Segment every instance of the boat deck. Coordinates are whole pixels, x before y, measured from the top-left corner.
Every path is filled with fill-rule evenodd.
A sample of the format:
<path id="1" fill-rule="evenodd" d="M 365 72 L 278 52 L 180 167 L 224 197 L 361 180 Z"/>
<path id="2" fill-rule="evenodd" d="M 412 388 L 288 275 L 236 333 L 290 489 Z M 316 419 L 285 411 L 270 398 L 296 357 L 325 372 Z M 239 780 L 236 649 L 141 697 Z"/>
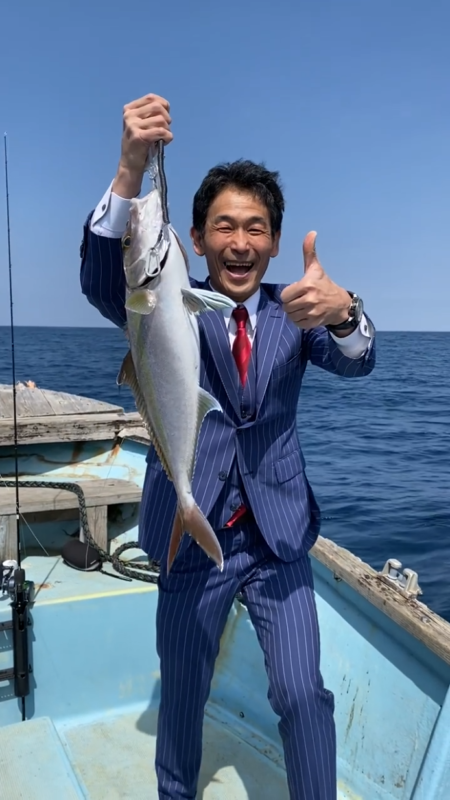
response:
<path id="1" fill-rule="evenodd" d="M 16 800 L 26 796 L 38 800 L 158 800 L 154 765 L 157 713 L 159 698 L 159 665 L 147 637 L 139 641 L 125 632 L 125 623 L 141 608 L 151 629 L 157 586 L 137 581 L 121 582 L 99 572 L 87 573 L 70 570 L 60 558 L 29 557 L 23 562 L 28 576 L 33 575 L 36 591 L 33 615 L 35 619 L 34 678 L 37 693 L 27 701 L 27 720 L 20 723 L 19 704 L 11 696 L 8 715 L 3 703 L 3 723 L 11 723 L 0 727 L 0 800 Z M 224 691 L 219 659 L 219 673 L 205 714 L 203 759 L 198 794 L 200 800 L 289 800 L 281 748 L 269 731 L 260 731 L 245 708 L 245 719 L 239 721 L 237 710 L 221 698 Z M 357 800 L 341 783 L 339 800 Z M 9 604 L 0 602 L 0 619 L 9 618 Z M 52 618 L 52 636 L 47 633 L 49 626 L 40 620 Z M 0 699 L 7 700 L 5 684 L 0 690 Z M 265 709 L 268 704 L 262 687 L 261 703 Z M 5 647 L 2 659 L 7 666 L 8 651 Z M 223 650 L 225 659 L 229 648 L 225 638 Z M 77 633 L 73 640 L 70 633 L 72 624 Z M 235 703 L 238 708 L 241 701 L 238 692 Z"/>
<path id="2" fill-rule="evenodd" d="M 20 797 L 31 797 L 35 800 L 76 800 L 87 797 L 92 800 L 151 800 L 157 797 L 156 778 L 154 767 L 155 734 L 157 713 L 156 709 L 145 709 L 74 726 L 56 729 L 48 718 L 14 725 L 0 731 L 0 770 L 2 777 L 1 800 L 16 800 Z M 207 714 L 204 731 L 204 751 L 198 796 L 207 800 L 275 800 L 288 800 L 284 771 L 248 743 L 237 737 L 221 723 Z"/>

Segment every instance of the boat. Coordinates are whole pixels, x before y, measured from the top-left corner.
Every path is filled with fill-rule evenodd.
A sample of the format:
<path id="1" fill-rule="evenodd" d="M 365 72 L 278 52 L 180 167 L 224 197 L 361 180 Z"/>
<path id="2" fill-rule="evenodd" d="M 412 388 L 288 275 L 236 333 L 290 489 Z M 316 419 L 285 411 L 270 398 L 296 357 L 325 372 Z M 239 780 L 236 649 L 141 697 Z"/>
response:
<path id="1" fill-rule="evenodd" d="M 136 545 L 139 507 L 149 442 L 139 414 L 93 399 L 41 389 L 31 384 L 16 387 L 21 547 L 17 552 L 12 386 L 0 385 L 0 563 L 4 563 L 0 601 L 0 799 L 72 800 L 149 800 L 158 796 L 153 765 L 160 676 L 154 637 L 158 565 L 150 563 Z M 331 540 L 320 537 L 311 552 L 321 633 L 322 667 L 325 683 L 335 694 L 338 753 L 338 800 L 449 800 L 450 791 L 450 625 L 422 603 L 418 576 L 390 557 L 380 573 Z M 267 700 L 267 682 L 262 655 L 243 600 L 237 596 L 224 632 L 205 718 L 203 762 L 197 797 L 207 800 L 287 800 L 288 794 L 278 722 Z M 90 535 L 98 545 L 97 558 L 88 557 Z M 24 573 L 14 582 L 19 554 Z M 87 556 L 77 565 L 75 549 Z"/>

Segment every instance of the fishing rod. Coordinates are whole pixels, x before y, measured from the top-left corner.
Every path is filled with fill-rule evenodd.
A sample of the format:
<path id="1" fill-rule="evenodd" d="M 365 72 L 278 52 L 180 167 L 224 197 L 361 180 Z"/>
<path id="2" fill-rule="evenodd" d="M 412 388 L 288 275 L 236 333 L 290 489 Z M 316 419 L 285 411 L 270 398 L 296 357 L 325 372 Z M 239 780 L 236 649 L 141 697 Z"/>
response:
<path id="1" fill-rule="evenodd" d="M 28 613 L 33 584 L 25 579 L 25 572 L 21 565 L 21 542 L 20 519 L 18 434 L 16 378 L 13 301 L 12 267 L 10 221 L 8 165 L 7 136 L 5 132 L 4 137 L 4 157 L 6 208 L 7 242 L 9 281 L 10 323 L 12 375 L 13 413 L 15 484 L 15 503 L 17 539 L 17 561 L 9 560 L 0 565 L 0 594 L 8 594 L 11 600 L 12 618 L 10 622 L 0 623 L 0 631 L 13 629 L 13 654 L 14 668 L 0 671 L 0 680 L 14 680 L 15 696 L 21 700 L 22 721 L 26 718 L 25 698 L 30 692 L 30 674 L 28 628 L 30 624 Z"/>
<path id="2" fill-rule="evenodd" d="M 6 132 L 4 135 L 4 158 L 5 180 L 6 210 L 7 240 L 9 285 L 10 319 L 10 329 L 12 373 L 14 445 L 15 487 L 16 519 L 17 547 L 17 559 L 18 569 L 21 565 L 21 548 L 20 525 L 19 481 L 18 437 L 17 412 L 16 374 L 15 355 L 14 324 L 13 299 L 12 268 L 11 245 L 10 218 L 9 193 L 8 164 L 7 137 Z"/>

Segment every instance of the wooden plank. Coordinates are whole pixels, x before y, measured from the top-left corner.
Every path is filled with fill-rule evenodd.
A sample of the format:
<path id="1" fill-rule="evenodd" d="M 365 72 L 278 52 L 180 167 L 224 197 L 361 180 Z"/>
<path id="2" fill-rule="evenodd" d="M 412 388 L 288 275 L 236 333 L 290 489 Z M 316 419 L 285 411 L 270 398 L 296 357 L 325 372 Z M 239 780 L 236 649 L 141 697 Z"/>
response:
<path id="1" fill-rule="evenodd" d="M 13 404 L 12 393 L 0 391 L 0 418 L 13 419 Z"/>
<path id="2" fill-rule="evenodd" d="M 106 551 L 108 550 L 107 512 L 107 505 L 102 506 L 95 506 L 87 509 L 88 524 L 90 532 L 96 544 L 101 548 Z M 84 542 L 84 534 L 80 524 L 80 540 Z"/>
<path id="3" fill-rule="evenodd" d="M 116 479 L 97 479 L 93 480 L 76 481 L 84 491 L 86 506 L 91 507 L 99 505 L 107 505 L 140 502 L 142 492 L 141 488 L 132 482 Z M 24 514 L 28 513 L 78 508 L 78 497 L 74 492 L 46 487 L 39 488 L 20 487 L 20 512 Z M 4 487 L 0 486 L 0 515 L 6 515 L 15 513 L 15 488 Z"/>
<path id="4" fill-rule="evenodd" d="M 123 439 L 130 439 L 150 446 L 151 442 L 149 435 L 146 428 L 142 425 L 134 425 L 130 422 L 127 426 L 118 431 L 117 437 Z"/>
<path id="5" fill-rule="evenodd" d="M 16 385 L 17 416 L 28 418 L 72 414 L 100 414 L 123 413 L 123 407 L 91 398 L 34 387 L 32 388 L 20 383 Z M 0 418 L 12 420 L 13 416 L 13 394 L 11 385 L 0 384 Z"/>
<path id="6" fill-rule="evenodd" d="M 17 391 L 16 395 L 17 411 L 18 416 L 25 418 L 48 415 L 53 413 L 51 406 L 45 394 L 42 390 L 36 388 L 34 389 L 24 389 Z M 12 396 L 12 389 L 11 391 L 11 398 Z"/>
<path id="7" fill-rule="evenodd" d="M 133 425 L 140 421 L 140 416 L 136 414 L 80 414 L 65 416 L 49 416 L 29 418 L 18 418 L 18 438 L 19 444 L 107 440 L 115 439 L 119 431 Z M 14 436 L 13 427 L 10 419 L 0 419 L 0 446 L 10 445 L 14 443 Z"/>
<path id="8" fill-rule="evenodd" d="M 375 570 L 348 551 L 329 540 L 320 537 L 310 552 L 314 557 L 331 571 L 335 577 L 342 580 L 368 601 L 414 637 L 420 641 L 446 663 L 450 665 L 450 624 L 432 611 L 424 604 L 414 599 L 407 599 L 387 583 Z"/>
<path id="9" fill-rule="evenodd" d="M 0 515 L 0 563 L 7 559 L 14 559 L 17 561 L 18 556 L 17 547 L 17 526 L 15 512 L 15 506 L 14 509 L 14 515 Z"/>
<path id="10" fill-rule="evenodd" d="M 104 413 L 123 412 L 122 407 L 84 397 L 61 392 L 47 392 L 47 398 L 54 414 L 58 415 Z"/>

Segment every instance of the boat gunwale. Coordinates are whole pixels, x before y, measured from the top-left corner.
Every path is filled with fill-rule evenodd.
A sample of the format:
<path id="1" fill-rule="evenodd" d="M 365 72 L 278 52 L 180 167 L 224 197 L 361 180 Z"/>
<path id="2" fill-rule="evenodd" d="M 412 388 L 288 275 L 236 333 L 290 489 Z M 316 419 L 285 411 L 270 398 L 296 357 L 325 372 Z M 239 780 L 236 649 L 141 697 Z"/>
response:
<path id="1" fill-rule="evenodd" d="M 332 573 L 335 579 L 341 580 L 416 639 L 421 642 L 444 662 L 450 666 L 450 624 L 425 604 L 412 597 L 407 597 L 394 587 L 389 585 L 384 576 L 345 548 L 338 545 L 329 539 L 319 536 L 310 553 L 315 558 Z"/>

